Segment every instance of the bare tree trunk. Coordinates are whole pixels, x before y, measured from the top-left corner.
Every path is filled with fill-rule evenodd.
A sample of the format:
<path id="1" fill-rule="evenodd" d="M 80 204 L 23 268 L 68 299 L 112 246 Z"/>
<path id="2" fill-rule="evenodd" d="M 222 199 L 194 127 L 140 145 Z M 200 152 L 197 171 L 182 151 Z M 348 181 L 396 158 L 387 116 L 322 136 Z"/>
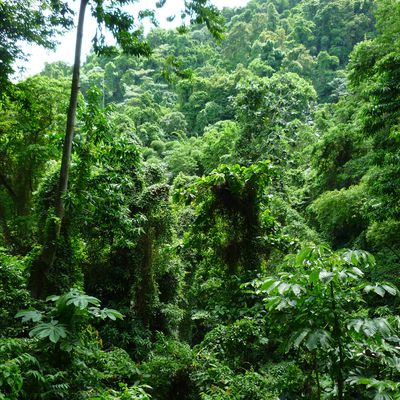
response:
<path id="1" fill-rule="evenodd" d="M 44 246 L 42 251 L 38 258 L 33 262 L 31 273 L 31 286 L 32 292 L 35 297 L 43 297 L 47 294 L 48 280 L 47 274 L 53 266 L 55 260 L 57 248 L 57 243 L 60 236 L 61 227 L 65 212 L 65 205 L 64 198 L 68 188 L 69 171 L 76 116 L 77 102 L 79 91 L 80 70 L 84 20 L 86 8 L 88 0 L 81 0 L 80 7 L 77 30 L 75 53 L 70 99 L 67 118 L 66 130 L 63 147 L 61 167 L 58 190 L 56 195 L 55 208 L 55 220 L 48 229 L 46 233 Z"/>
<path id="2" fill-rule="evenodd" d="M 85 12 L 88 0 L 81 0 L 77 33 L 75 53 L 70 100 L 67 118 L 67 125 L 63 148 L 62 160 L 59 184 L 55 207 L 55 214 L 60 220 L 60 226 L 64 215 L 64 195 L 66 194 L 68 187 L 69 169 L 71 156 L 72 146 L 75 124 L 77 104 L 77 100 L 79 91 L 81 46 L 82 48 L 83 29 Z"/>

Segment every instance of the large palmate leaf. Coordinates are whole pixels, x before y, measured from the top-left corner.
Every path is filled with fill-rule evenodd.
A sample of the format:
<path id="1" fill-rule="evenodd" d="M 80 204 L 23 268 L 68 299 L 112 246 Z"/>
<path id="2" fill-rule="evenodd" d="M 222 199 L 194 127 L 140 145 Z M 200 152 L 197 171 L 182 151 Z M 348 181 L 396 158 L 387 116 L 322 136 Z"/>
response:
<path id="1" fill-rule="evenodd" d="M 51 296 L 46 299 L 56 303 L 57 307 L 61 309 L 65 306 L 72 305 L 82 310 L 87 309 L 89 305 L 94 306 L 100 306 L 100 300 L 95 297 L 87 295 L 77 289 L 71 289 L 70 291 L 60 296 Z"/>
<path id="2" fill-rule="evenodd" d="M 363 333 L 365 336 L 370 337 L 374 336 L 378 334 L 388 339 L 393 334 L 393 330 L 388 321 L 384 318 L 378 318 L 370 319 L 366 318 L 362 319 L 361 318 L 350 320 L 347 324 L 347 328 L 352 329 L 359 333 Z"/>
<path id="3" fill-rule="evenodd" d="M 26 322 L 30 321 L 35 322 L 39 322 L 42 318 L 42 313 L 36 310 L 21 310 L 23 311 L 19 311 L 15 316 L 17 318 L 22 318 L 22 322 Z"/>
<path id="4" fill-rule="evenodd" d="M 400 400 L 400 394 L 399 390 L 400 388 L 400 383 L 396 382 L 386 379 L 387 380 L 379 380 L 374 378 L 359 376 L 351 376 L 347 381 L 351 386 L 359 385 L 363 385 L 368 389 L 372 389 L 375 391 L 373 399 L 376 400 Z"/>
<path id="5" fill-rule="evenodd" d="M 56 320 L 52 320 L 48 323 L 42 323 L 38 325 L 30 331 L 29 335 L 40 339 L 49 338 L 50 342 L 56 343 L 62 338 L 66 338 L 68 332 L 65 325 L 61 324 Z"/>
<path id="6" fill-rule="evenodd" d="M 377 283 L 374 285 L 366 285 L 363 290 L 367 293 L 371 292 L 371 291 L 377 294 L 382 297 L 384 297 L 386 293 L 388 293 L 393 296 L 397 294 L 398 291 L 396 287 L 390 283 L 386 283 L 382 284 Z"/>
<path id="7" fill-rule="evenodd" d="M 76 307 L 80 308 L 81 309 L 85 309 L 90 305 L 98 305 L 101 303 L 100 302 L 97 298 L 80 293 L 72 293 L 67 295 L 67 300 L 66 304 L 68 305 L 72 304 Z"/>

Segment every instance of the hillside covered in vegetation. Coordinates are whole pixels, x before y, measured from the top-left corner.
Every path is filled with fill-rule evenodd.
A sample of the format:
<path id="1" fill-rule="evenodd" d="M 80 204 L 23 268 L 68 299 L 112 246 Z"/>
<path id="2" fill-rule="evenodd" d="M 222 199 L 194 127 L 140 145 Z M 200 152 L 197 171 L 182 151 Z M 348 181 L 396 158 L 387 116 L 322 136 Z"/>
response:
<path id="1" fill-rule="evenodd" d="M 130 1 L 81 0 L 101 25 L 110 29 L 120 47 L 106 46 L 100 34 L 91 53 L 74 74 L 77 107 L 73 107 L 72 67 L 62 62 L 47 64 L 42 73 L 12 84 L 13 61 L 23 56 L 19 41 L 52 47 L 54 34 L 73 28 L 69 1 L 27 2 L 12 0 L 0 5 L 0 400 L 66 399 L 71 400 L 227 400 L 400 399 L 400 320 L 399 315 L 400 253 L 400 3 L 396 0 L 250 0 L 245 7 L 217 9 L 204 0 L 186 2 L 186 14 L 192 24 L 171 31 L 155 26 L 146 36 L 119 7 Z M 139 17 L 154 18 L 147 9 Z"/>

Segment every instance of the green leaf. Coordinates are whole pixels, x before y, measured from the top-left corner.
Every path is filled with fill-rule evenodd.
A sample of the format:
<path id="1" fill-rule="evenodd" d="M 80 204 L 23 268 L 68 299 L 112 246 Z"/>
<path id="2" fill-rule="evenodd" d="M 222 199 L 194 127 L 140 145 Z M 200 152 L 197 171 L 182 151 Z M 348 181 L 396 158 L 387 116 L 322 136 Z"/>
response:
<path id="1" fill-rule="evenodd" d="M 305 338 L 309 333 L 309 329 L 302 331 L 295 339 L 293 343 L 293 346 L 296 348 L 298 348 Z"/>
<path id="2" fill-rule="evenodd" d="M 275 297 L 270 297 L 266 299 L 266 305 L 265 303 L 266 308 L 270 310 L 277 309 L 277 308 L 281 301 L 281 298 L 277 296 L 273 296 Z"/>
<path id="3" fill-rule="evenodd" d="M 283 282 L 279 285 L 278 290 L 278 292 L 282 295 L 290 289 L 291 285 L 285 282 Z"/>
<path id="4" fill-rule="evenodd" d="M 348 276 L 348 274 L 344 271 L 340 271 L 338 275 L 341 281 L 345 281 Z"/>
<path id="5" fill-rule="evenodd" d="M 351 385 L 369 385 L 374 382 L 374 380 L 370 378 L 366 377 L 353 376 L 349 378 L 348 381 Z"/>
<path id="6" fill-rule="evenodd" d="M 302 266 L 304 263 L 304 261 L 309 259 L 312 253 L 312 248 L 308 247 L 304 247 L 297 255 L 295 259 L 295 265 L 298 266 Z"/>
<path id="7" fill-rule="evenodd" d="M 392 329 L 388 321 L 384 318 L 378 318 L 374 319 L 375 326 L 376 326 L 378 331 L 385 337 L 387 337 L 391 335 L 392 331 Z"/>
<path id="8" fill-rule="evenodd" d="M 385 293 L 385 291 L 383 287 L 376 285 L 373 290 L 374 290 L 375 293 L 382 297 L 384 297 Z"/>
<path id="9" fill-rule="evenodd" d="M 278 281 L 274 278 L 268 278 L 261 284 L 260 289 L 260 290 L 264 291 L 268 291 L 269 288 L 276 282 L 278 282 L 277 284 L 279 284 L 279 281 Z"/>
<path id="10" fill-rule="evenodd" d="M 65 296 L 66 301 L 66 305 L 74 305 L 74 306 L 83 310 L 87 308 L 90 305 L 88 304 L 97 306 L 100 305 L 100 300 L 95 297 L 87 295 L 75 290 L 71 290 L 70 292 L 65 295 L 61 297 Z"/>
<path id="11" fill-rule="evenodd" d="M 295 285 L 291 285 L 291 289 L 294 294 L 298 297 L 299 297 L 303 289 L 303 287 L 298 284 L 293 284 Z"/>
<path id="12" fill-rule="evenodd" d="M 326 348 L 330 347 L 331 338 L 328 332 L 323 330 L 318 330 L 316 331 L 311 333 L 308 337 L 306 342 L 306 346 L 311 352 L 319 347 Z"/>
<path id="13" fill-rule="evenodd" d="M 381 286 L 377 284 L 375 285 L 367 285 L 364 287 L 364 291 L 367 293 L 371 292 L 372 291 L 379 295 L 379 296 L 384 297 L 385 293 L 386 293 L 385 289 Z"/>
<path id="14" fill-rule="evenodd" d="M 112 309 L 105 308 L 100 310 L 100 318 L 103 319 L 110 318 L 108 319 L 114 320 L 119 319 L 123 319 L 124 317 L 121 313 L 116 310 Z"/>
<path id="15" fill-rule="evenodd" d="M 374 321 L 368 320 L 364 320 L 363 322 L 362 329 L 363 333 L 368 337 L 376 336 L 375 335 L 378 330 L 376 324 L 375 325 Z"/>
<path id="16" fill-rule="evenodd" d="M 386 338 L 390 336 L 392 332 L 392 329 L 388 321 L 384 318 L 377 318 L 373 319 L 355 319 L 351 321 L 347 324 L 347 329 L 353 329 L 358 333 L 362 331 L 365 336 L 369 337 L 373 337 L 378 333 Z"/>
<path id="17" fill-rule="evenodd" d="M 349 321 L 347 325 L 347 329 L 353 329 L 358 333 L 360 332 L 362 327 L 364 323 L 364 320 L 360 319 L 354 319 L 350 321 Z"/>
<path id="18" fill-rule="evenodd" d="M 352 270 L 351 271 L 355 274 L 360 277 L 361 277 L 365 274 L 359 269 L 360 268 L 354 267 L 350 269 Z"/>
<path id="19" fill-rule="evenodd" d="M 277 305 L 276 308 L 276 310 L 280 311 L 284 309 L 292 307 L 291 306 L 291 304 L 285 299 L 281 299 Z"/>
<path id="20" fill-rule="evenodd" d="M 383 284 L 382 287 L 385 291 L 394 296 L 395 295 L 397 294 L 397 288 L 390 284 Z"/>
<path id="21" fill-rule="evenodd" d="M 322 282 L 327 283 L 328 283 L 332 280 L 334 275 L 333 272 L 328 271 L 324 270 L 322 270 L 319 274 L 319 278 Z"/>
<path id="22" fill-rule="evenodd" d="M 315 284 L 319 279 L 319 275 L 320 271 L 316 269 L 312 271 L 309 276 L 309 280 L 310 282 Z"/>
<path id="23" fill-rule="evenodd" d="M 375 264 L 375 260 L 373 256 L 369 253 L 365 251 L 359 250 L 349 250 L 343 253 L 343 259 L 349 264 L 351 264 L 355 266 L 362 265 L 367 265 L 372 266 Z"/>
<path id="24" fill-rule="evenodd" d="M 19 311 L 15 316 L 15 318 L 22 318 L 22 322 L 26 322 L 30 321 L 35 322 L 39 322 L 42 318 L 42 313 L 36 310 L 21 310 L 23 311 Z"/>
<path id="25" fill-rule="evenodd" d="M 107 308 L 101 309 L 97 307 L 90 307 L 89 310 L 90 314 L 91 314 L 97 318 L 104 319 L 108 318 L 112 320 L 121 319 L 125 318 L 124 317 L 124 316 L 116 310 Z"/>
<path id="26" fill-rule="evenodd" d="M 369 293 L 373 290 L 374 286 L 370 285 L 365 285 L 364 289 L 363 289 L 365 293 Z"/>
<path id="27" fill-rule="evenodd" d="M 50 342 L 56 343 L 62 338 L 66 337 L 68 332 L 65 325 L 61 324 L 56 320 L 52 320 L 48 323 L 42 323 L 38 325 L 30 331 L 29 335 L 32 337 L 36 337 L 42 339 L 49 338 Z"/>

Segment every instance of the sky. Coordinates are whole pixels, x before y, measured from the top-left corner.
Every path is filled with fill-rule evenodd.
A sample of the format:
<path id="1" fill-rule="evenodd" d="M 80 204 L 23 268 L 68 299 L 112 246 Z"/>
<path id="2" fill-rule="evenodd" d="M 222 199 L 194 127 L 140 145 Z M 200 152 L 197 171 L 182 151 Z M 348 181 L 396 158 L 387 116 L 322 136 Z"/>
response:
<path id="1" fill-rule="evenodd" d="M 57 61 L 64 61 L 69 64 L 73 64 L 74 54 L 75 38 L 76 32 L 73 30 L 56 39 L 59 43 L 55 51 L 50 51 L 38 46 L 33 46 L 23 45 L 24 52 L 30 54 L 26 61 L 16 63 L 18 67 L 23 67 L 23 71 L 16 74 L 15 78 L 18 80 L 38 73 L 43 70 L 45 63 L 49 63 Z M 178 26 L 180 20 L 179 16 L 183 4 L 183 0 L 167 0 L 166 5 L 157 11 L 157 18 L 163 28 L 172 28 Z M 91 40 L 95 34 L 96 28 L 96 23 L 87 11 L 84 28 L 84 37 L 82 49 L 82 61 L 91 50 Z M 246 4 L 249 0 L 212 0 L 213 4 L 220 8 L 227 7 L 240 7 Z M 139 0 L 136 4 L 129 6 L 133 13 L 139 9 L 148 8 L 154 8 L 155 0 Z M 172 24 L 165 21 L 167 17 L 176 14 L 177 18 Z M 75 1 L 72 8 L 77 11 L 79 7 L 79 2 Z"/>

